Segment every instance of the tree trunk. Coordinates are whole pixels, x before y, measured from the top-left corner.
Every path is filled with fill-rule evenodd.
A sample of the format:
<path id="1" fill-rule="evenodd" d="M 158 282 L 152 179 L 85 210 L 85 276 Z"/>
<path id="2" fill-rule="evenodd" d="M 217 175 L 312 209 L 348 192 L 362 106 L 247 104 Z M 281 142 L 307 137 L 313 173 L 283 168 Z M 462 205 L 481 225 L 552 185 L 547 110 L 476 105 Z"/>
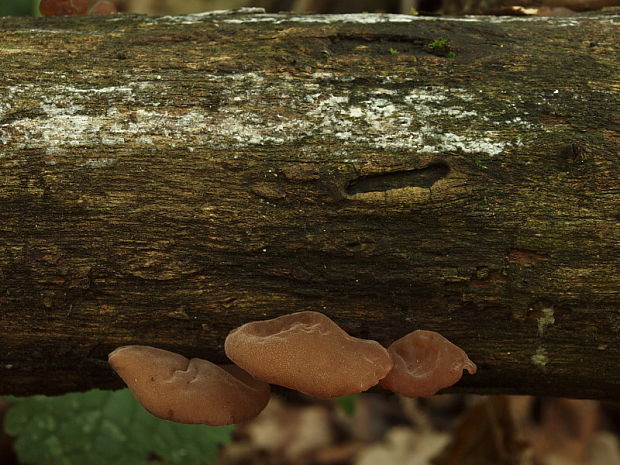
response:
<path id="1" fill-rule="evenodd" d="M 388 15 L 314 16 L 269 15 L 247 10 L 235 13 L 153 18 L 136 16 L 0 19 L 0 394 L 58 393 L 88 388 L 121 386 L 106 363 L 107 353 L 121 344 L 147 344 L 222 363 L 226 332 L 245 322 L 303 310 L 324 311 L 353 335 L 389 343 L 415 328 L 437 330 L 465 349 L 479 367 L 479 374 L 465 377 L 459 389 L 480 393 L 513 393 L 620 399 L 620 183 L 618 89 L 620 15 L 616 13 L 550 18 L 428 18 Z"/>

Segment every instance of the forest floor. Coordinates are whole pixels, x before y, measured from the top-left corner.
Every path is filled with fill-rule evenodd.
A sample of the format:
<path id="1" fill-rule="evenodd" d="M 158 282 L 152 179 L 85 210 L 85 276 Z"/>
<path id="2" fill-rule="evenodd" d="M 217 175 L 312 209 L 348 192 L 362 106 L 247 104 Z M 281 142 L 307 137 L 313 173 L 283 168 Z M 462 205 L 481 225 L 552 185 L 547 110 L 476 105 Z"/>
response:
<path id="1" fill-rule="evenodd" d="M 218 465 L 469 465 L 620 465 L 620 406 L 596 401 L 516 396 L 441 395 L 426 399 L 409 399 L 392 395 L 370 393 L 340 400 L 318 402 L 300 397 L 286 399 L 276 395 L 262 414 L 254 420 L 237 428 L 234 441 L 222 450 Z"/>

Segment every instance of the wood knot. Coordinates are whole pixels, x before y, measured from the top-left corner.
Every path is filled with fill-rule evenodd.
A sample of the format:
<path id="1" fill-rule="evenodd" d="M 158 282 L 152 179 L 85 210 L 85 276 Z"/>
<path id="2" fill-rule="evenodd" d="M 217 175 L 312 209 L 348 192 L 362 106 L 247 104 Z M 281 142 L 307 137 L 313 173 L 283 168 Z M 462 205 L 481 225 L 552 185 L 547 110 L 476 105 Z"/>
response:
<path id="1" fill-rule="evenodd" d="M 273 201 L 278 200 L 285 198 L 286 194 L 275 184 L 271 183 L 256 183 L 250 187 L 250 191 L 256 195 L 267 200 Z"/>
<path id="2" fill-rule="evenodd" d="M 581 163 L 585 160 L 586 156 L 586 152 L 584 147 L 580 144 L 576 143 L 568 143 L 570 144 L 563 145 L 560 149 L 560 155 L 570 164 L 577 164 Z"/>

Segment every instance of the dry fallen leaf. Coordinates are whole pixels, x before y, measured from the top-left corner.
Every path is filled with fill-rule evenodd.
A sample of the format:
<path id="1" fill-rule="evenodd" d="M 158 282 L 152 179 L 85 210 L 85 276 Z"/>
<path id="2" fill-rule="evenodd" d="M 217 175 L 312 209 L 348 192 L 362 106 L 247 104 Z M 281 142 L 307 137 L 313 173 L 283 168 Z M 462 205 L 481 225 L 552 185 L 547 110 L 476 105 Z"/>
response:
<path id="1" fill-rule="evenodd" d="M 524 440 L 522 432 L 518 430 L 511 408 L 511 398 L 507 396 L 491 396 L 469 410 L 455 431 L 449 447 L 439 458 L 433 461 L 434 465 L 528 465 L 532 463 L 528 443 Z"/>
<path id="2" fill-rule="evenodd" d="M 354 465 L 431 465 L 430 460 L 443 450 L 449 441 L 449 435 L 445 433 L 431 432 L 417 432 L 408 427 L 395 427 L 388 432 L 384 441 L 378 444 L 372 445 L 359 453 Z"/>

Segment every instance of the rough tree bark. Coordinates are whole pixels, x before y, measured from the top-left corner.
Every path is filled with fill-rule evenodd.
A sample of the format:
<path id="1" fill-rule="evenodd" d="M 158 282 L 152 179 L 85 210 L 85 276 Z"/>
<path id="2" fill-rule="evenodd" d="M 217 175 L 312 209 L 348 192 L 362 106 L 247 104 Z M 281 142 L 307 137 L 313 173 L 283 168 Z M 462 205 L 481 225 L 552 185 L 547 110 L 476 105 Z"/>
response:
<path id="1" fill-rule="evenodd" d="M 438 330 L 465 349 L 481 369 L 461 382 L 461 389 L 480 393 L 501 392 L 620 399 L 620 183 L 618 91 L 618 13 L 552 18 L 425 18 L 372 15 L 294 17 L 249 12 L 157 18 L 130 16 L 0 20 L 0 393 L 32 394 L 121 385 L 105 363 L 107 353 L 121 344 L 149 344 L 220 362 L 226 332 L 244 322 L 302 310 L 319 310 L 331 316 L 353 334 L 387 343 L 416 328 Z"/>

